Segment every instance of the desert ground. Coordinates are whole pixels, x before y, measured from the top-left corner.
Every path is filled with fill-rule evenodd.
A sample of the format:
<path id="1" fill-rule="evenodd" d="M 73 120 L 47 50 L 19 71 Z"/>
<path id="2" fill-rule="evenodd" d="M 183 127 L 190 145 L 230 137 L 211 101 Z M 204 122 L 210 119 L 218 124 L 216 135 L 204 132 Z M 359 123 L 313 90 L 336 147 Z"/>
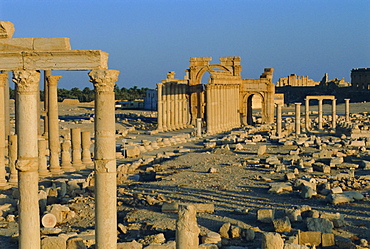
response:
<path id="1" fill-rule="evenodd" d="M 131 171 L 118 172 L 117 187 L 117 203 L 118 221 L 117 236 L 119 244 L 135 240 L 144 247 L 155 248 L 153 243 L 157 242 L 170 247 L 175 239 L 177 213 L 164 211 L 165 204 L 178 202 L 204 205 L 205 211 L 197 213 L 197 221 L 200 228 L 200 239 L 210 232 L 220 233 L 220 227 L 229 222 L 234 230 L 229 232 L 229 238 L 223 237 L 218 248 L 261 248 L 262 233 L 277 231 L 272 222 L 265 223 L 258 219 L 258 210 L 271 209 L 275 210 L 275 218 L 283 218 L 287 210 L 301 209 L 303 220 L 292 222 L 290 231 L 279 232 L 284 241 L 293 241 L 298 231 L 307 231 L 306 217 L 315 217 L 324 213 L 340 213 L 342 223 L 331 229 L 337 241 L 335 248 L 368 248 L 364 240 L 370 241 L 370 177 L 370 170 L 356 168 L 352 176 L 344 179 L 334 178 L 339 174 L 349 174 L 352 169 L 332 167 L 330 173 L 297 169 L 299 160 L 306 162 L 315 154 L 325 150 L 346 153 L 345 162 L 359 165 L 360 160 L 370 160 L 369 147 L 362 148 L 342 146 L 338 146 L 344 138 L 328 132 L 310 134 L 321 138 L 322 146 L 311 145 L 306 147 L 298 143 L 283 143 L 271 138 L 271 126 L 259 124 L 254 127 L 249 126 L 220 134 L 193 139 L 143 152 L 136 158 L 123 158 L 121 151 L 122 145 L 138 144 L 144 140 L 156 141 L 181 135 L 194 137 L 195 128 L 149 135 L 148 131 L 155 129 L 156 119 L 156 112 L 133 110 L 116 110 L 117 150 L 117 168 L 122 169 L 124 165 L 131 165 L 138 161 L 139 166 Z M 76 172 L 66 173 L 60 176 L 40 179 L 40 189 L 48 193 L 46 209 L 50 211 L 51 205 L 60 204 L 69 208 L 59 223 L 52 229 L 41 229 L 41 238 L 55 236 L 81 238 L 86 248 L 94 248 L 94 200 L 93 183 L 90 173 L 94 170 L 89 168 Z M 18 227 L 16 202 L 17 198 L 16 185 L 10 189 L 0 191 L 0 206 L 10 203 L 0 214 L 0 248 L 5 249 L 17 248 Z M 69 129 L 77 127 L 84 131 L 93 131 L 93 106 L 84 104 L 76 105 L 65 105 L 59 104 L 60 137 L 68 136 Z M 341 186 L 344 192 L 355 191 L 364 195 L 360 200 L 338 204 L 331 204 L 320 190 L 308 198 L 302 198 L 302 190 L 296 183 L 298 179 L 307 181 L 328 182 Z M 351 103 L 351 114 L 359 113 L 366 114 L 370 107 L 370 103 Z M 60 182 L 67 182 L 67 193 L 62 196 L 52 196 L 48 190 L 53 189 L 59 190 Z M 276 193 L 269 191 L 274 184 L 291 183 L 292 189 Z M 294 117 L 294 106 L 282 108 L 284 120 Z M 284 167 L 267 163 L 273 157 L 277 158 Z M 337 111 L 339 116 L 344 115 L 344 104 L 338 104 Z M 244 231 L 252 231 L 255 235 L 252 239 L 246 237 Z M 331 105 L 324 105 L 324 115 L 330 113 Z M 266 145 L 266 152 L 259 155 L 257 153 L 262 145 Z M 295 136 L 291 135 L 286 138 L 296 141 Z M 358 187 L 352 185 L 363 178 Z M 294 177 L 288 178 L 289 174 L 294 172 Z M 73 182 L 79 186 L 72 189 Z M 216 145 L 207 147 L 213 141 Z M 163 233 L 164 237 L 154 236 Z M 315 110 L 316 106 L 312 106 L 310 110 Z M 10 117 L 14 120 L 14 111 Z M 242 144 L 237 150 L 237 144 Z"/>

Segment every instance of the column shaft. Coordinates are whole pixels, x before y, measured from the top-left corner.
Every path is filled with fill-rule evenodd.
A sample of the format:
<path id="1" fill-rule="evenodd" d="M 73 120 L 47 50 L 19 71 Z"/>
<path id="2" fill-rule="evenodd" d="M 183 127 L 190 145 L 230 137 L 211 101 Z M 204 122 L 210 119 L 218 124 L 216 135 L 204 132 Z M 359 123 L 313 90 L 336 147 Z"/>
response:
<path id="1" fill-rule="evenodd" d="M 344 99 L 345 101 L 345 121 L 348 122 L 350 121 L 350 99 Z"/>
<path id="2" fill-rule="evenodd" d="M 5 83 L 4 96 L 5 94 L 5 101 L 4 105 L 5 109 L 5 133 L 6 139 L 10 134 L 10 98 L 9 85 L 9 81 L 7 76 L 7 79 Z M 3 72 L 7 74 L 8 77 L 8 72 Z"/>
<path id="3" fill-rule="evenodd" d="M 323 126 L 323 108 L 322 103 L 323 105 L 323 101 L 324 100 L 320 99 L 318 101 L 318 129 L 321 130 L 322 130 Z"/>
<path id="4" fill-rule="evenodd" d="M 16 112 L 18 113 L 17 117 L 18 135 L 18 159 L 16 165 L 19 172 L 19 180 L 18 184 L 19 192 L 19 249 L 34 248 L 40 248 L 40 223 L 38 199 L 38 121 L 39 117 L 37 116 L 39 107 L 38 104 L 39 93 L 38 95 L 40 75 L 35 71 L 14 71 L 13 81 L 17 84 L 17 90 L 16 94 L 18 99 Z"/>
<path id="5" fill-rule="evenodd" d="M 276 109 L 276 135 L 280 138 L 282 135 L 282 104 L 277 104 Z"/>
<path id="6" fill-rule="evenodd" d="M 10 174 L 9 183 L 12 185 L 17 185 L 18 183 L 18 173 L 16 168 L 17 152 L 17 135 L 10 135 L 8 139 L 8 150 L 9 166 Z"/>
<path id="7" fill-rule="evenodd" d="M 44 136 L 47 137 L 48 137 L 49 125 L 49 120 L 48 122 L 49 116 L 49 87 L 47 77 L 52 75 L 51 70 L 45 70 L 44 73 Z"/>
<path id="8" fill-rule="evenodd" d="M 5 132 L 6 131 L 5 126 L 5 89 L 6 81 L 8 80 L 7 73 L 1 73 L 0 76 L 0 189 L 3 189 L 8 187 L 7 181 L 5 177 L 6 177 L 5 160 L 6 135 Z"/>
<path id="9" fill-rule="evenodd" d="M 81 146 L 81 132 L 80 128 L 73 128 L 72 130 L 71 128 L 71 133 L 72 151 L 72 165 L 76 170 L 80 170 L 84 168 L 85 168 L 82 162 L 81 157 L 82 159 Z M 95 117 L 95 121 L 96 123 L 96 119 Z"/>
<path id="10" fill-rule="evenodd" d="M 47 77 L 48 87 L 48 135 L 50 155 L 50 170 L 51 174 L 56 175 L 63 173 L 60 167 L 60 153 L 59 130 L 58 106 L 57 86 L 58 82 L 61 76 L 53 76 L 51 75 Z"/>
<path id="11" fill-rule="evenodd" d="M 91 136 L 89 131 L 85 131 L 81 133 L 82 147 L 82 160 L 83 164 L 87 167 L 93 166 L 93 162 L 91 158 L 90 145 L 91 147 L 91 140 L 90 136 Z"/>
<path id="12" fill-rule="evenodd" d="M 118 78 L 119 71 L 113 70 L 94 70 L 89 73 L 90 79 L 94 85 L 95 93 L 95 154 L 94 162 L 95 174 L 95 203 L 95 221 L 96 231 L 95 235 L 96 241 L 96 248 L 103 249 L 117 249 L 117 224 L 116 175 L 116 157 L 115 153 L 116 149 L 115 131 L 114 86 Z"/>
<path id="13" fill-rule="evenodd" d="M 309 132 L 310 130 L 310 123 L 309 108 L 309 99 L 306 98 L 305 101 L 305 124 L 306 132 Z"/>
<path id="14" fill-rule="evenodd" d="M 296 135 L 300 135 L 301 134 L 301 130 L 300 115 L 301 107 L 300 109 L 301 103 L 295 103 L 295 129 Z"/>
<path id="15" fill-rule="evenodd" d="M 199 244 L 199 238 L 198 238 L 200 230 L 197 224 L 196 215 L 196 209 L 193 205 L 179 204 L 178 219 L 176 225 L 176 249 L 193 249 L 198 248 Z"/>
<path id="16" fill-rule="evenodd" d="M 336 129 L 336 99 L 333 99 L 332 102 L 332 129 Z"/>
<path id="17" fill-rule="evenodd" d="M 161 132 L 162 130 L 163 132 L 163 106 L 162 108 L 163 103 L 163 99 L 162 92 L 163 84 L 161 83 L 157 83 L 157 130 Z"/>

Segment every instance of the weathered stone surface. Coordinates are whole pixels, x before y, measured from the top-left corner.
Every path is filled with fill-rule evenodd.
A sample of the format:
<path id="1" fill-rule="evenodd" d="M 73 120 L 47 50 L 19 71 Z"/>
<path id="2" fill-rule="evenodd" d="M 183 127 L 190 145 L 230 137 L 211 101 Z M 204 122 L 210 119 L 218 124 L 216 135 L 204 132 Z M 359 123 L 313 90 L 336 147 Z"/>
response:
<path id="1" fill-rule="evenodd" d="M 255 231 L 252 229 L 250 228 L 243 231 L 243 236 L 246 241 L 253 241 L 255 238 Z"/>
<path id="2" fill-rule="evenodd" d="M 212 232 L 208 232 L 205 236 L 202 237 L 202 244 L 217 244 L 221 242 L 221 235 L 218 233 L 214 232 L 210 231 Z"/>
<path id="3" fill-rule="evenodd" d="M 5 51 L 10 52 L 14 52 L 19 51 L 17 52 L 28 51 L 66 51 L 71 49 L 69 38 L 13 38 L 11 39 L 0 39 L 0 51 L 5 52 Z"/>
<path id="4" fill-rule="evenodd" d="M 361 200 L 365 197 L 360 193 L 356 192 L 346 192 L 342 193 L 339 193 L 329 194 L 326 198 L 327 201 L 333 204 L 337 204 L 344 203 L 352 202 L 356 200 Z"/>
<path id="5" fill-rule="evenodd" d="M 312 187 L 308 186 L 307 187 L 306 185 L 302 187 L 301 191 L 300 196 L 305 199 L 311 198 L 313 196 L 317 194 L 317 193 Z"/>
<path id="6" fill-rule="evenodd" d="M 231 225 L 231 223 L 225 223 L 220 227 L 219 232 L 220 236 L 224 238 L 230 238 L 229 232 Z"/>
<path id="7" fill-rule="evenodd" d="M 274 182 L 269 184 L 270 186 L 270 190 L 269 188 L 268 193 L 273 194 L 279 194 L 285 192 L 294 190 L 293 189 L 293 187 L 291 183 L 287 182 Z"/>
<path id="8" fill-rule="evenodd" d="M 85 249 L 87 248 L 85 244 L 84 243 L 82 238 L 71 238 L 67 240 L 67 249 Z"/>
<path id="9" fill-rule="evenodd" d="M 306 244 L 318 246 L 321 244 L 321 232 L 317 231 L 308 231 L 306 232 L 299 232 L 298 236 L 299 238 L 299 244 L 304 245 Z"/>
<path id="10" fill-rule="evenodd" d="M 280 233 L 285 232 L 289 232 L 291 229 L 292 228 L 291 225 L 289 218 L 286 216 L 283 218 L 275 219 L 273 220 L 273 224 L 275 231 Z"/>
<path id="11" fill-rule="evenodd" d="M 291 222 L 297 222 L 302 221 L 301 210 L 302 209 L 287 209 L 286 211 L 285 209 L 285 214 L 286 214 L 290 221 Z"/>
<path id="12" fill-rule="evenodd" d="M 322 247 L 330 247 L 335 245 L 335 241 L 334 234 L 332 233 L 322 233 L 322 237 L 321 239 L 322 243 Z"/>
<path id="13" fill-rule="evenodd" d="M 275 212 L 273 209 L 261 209 L 257 210 L 257 220 L 264 223 L 270 223 L 274 220 Z"/>
<path id="14" fill-rule="evenodd" d="M 332 222 L 328 219 L 322 218 L 307 218 L 306 222 L 308 230 L 311 231 L 319 231 L 323 233 L 331 233 L 334 226 Z"/>
<path id="15" fill-rule="evenodd" d="M 263 233 L 262 236 L 262 242 L 261 249 L 283 249 L 284 245 L 284 242 L 279 233 Z"/>
<path id="16" fill-rule="evenodd" d="M 211 213 L 214 212 L 214 205 L 212 204 L 205 204 L 199 203 L 195 203 L 193 204 L 192 204 L 196 209 L 197 212 L 207 212 Z M 174 202 L 170 202 L 172 203 L 165 202 L 167 203 L 163 203 L 162 208 L 162 212 L 177 212 L 180 204 L 182 204 L 183 203 Z"/>
<path id="17" fill-rule="evenodd" d="M 66 239 L 65 239 L 61 237 L 47 237 L 41 240 L 41 249 L 57 249 L 55 248 L 62 249 L 66 249 Z"/>
<path id="18" fill-rule="evenodd" d="M 134 240 L 130 242 L 125 242 L 117 243 L 117 249 L 142 249 L 143 245 Z"/>

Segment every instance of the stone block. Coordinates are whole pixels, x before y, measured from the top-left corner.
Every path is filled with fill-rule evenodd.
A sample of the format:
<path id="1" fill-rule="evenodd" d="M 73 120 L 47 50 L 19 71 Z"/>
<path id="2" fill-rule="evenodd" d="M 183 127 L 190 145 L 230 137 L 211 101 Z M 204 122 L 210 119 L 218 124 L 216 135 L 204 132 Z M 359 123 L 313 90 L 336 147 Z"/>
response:
<path id="1" fill-rule="evenodd" d="M 275 183 L 270 183 L 270 190 L 269 188 L 268 193 L 273 194 L 278 194 L 289 191 L 293 191 L 293 187 L 291 183 L 287 182 L 279 182 Z"/>
<path id="2" fill-rule="evenodd" d="M 298 236 L 299 240 L 299 244 L 302 245 L 308 244 L 311 245 L 319 246 L 321 243 L 321 232 L 317 231 L 309 231 L 305 232 L 299 232 Z"/>
<path id="3" fill-rule="evenodd" d="M 62 249 L 66 249 L 66 239 L 61 237 L 46 237 L 41 240 L 41 249 L 57 249 L 55 248 Z"/>
<path id="4" fill-rule="evenodd" d="M 139 157 L 141 152 L 139 147 L 137 146 L 129 146 L 124 150 L 123 154 L 124 153 L 127 158 L 135 158 Z"/>
<path id="5" fill-rule="evenodd" d="M 229 232 L 231 225 L 231 223 L 225 223 L 220 227 L 219 232 L 220 236 L 223 238 L 230 238 Z"/>
<path id="6" fill-rule="evenodd" d="M 117 249 L 142 249 L 143 245 L 142 244 L 137 242 L 137 241 L 134 240 L 130 242 L 125 242 L 117 243 Z"/>
<path id="7" fill-rule="evenodd" d="M 342 193 L 336 193 L 330 194 L 326 197 L 326 201 L 331 203 L 335 205 L 335 204 L 346 203 L 352 202 L 356 200 L 360 200 L 364 198 L 364 197 L 361 193 L 355 192 L 346 192 Z"/>
<path id="8" fill-rule="evenodd" d="M 328 219 L 322 218 L 307 218 L 306 222 L 308 230 L 311 231 L 319 231 L 323 233 L 331 233 L 334 226 L 332 222 Z"/>
<path id="9" fill-rule="evenodd" d="M 286 216 L 283 218 L 275 219 L 273 220 L 273 224 L 275 231 L 280 233 L 285 232 L 290 232 L 292 228 L 291 225 L 289 218 Z"/>
<path id="10" fill-rule="evenodd" d="M 326 173 L 330 173 L 331 171 L 331 170 L 330 166 L 324 164 L 319 162 L 315 163 L 313 163 L 312 166 L 315 171 Z"/>
<path id="11" fill-rule="evenodd" d="M 302 219 L 301 210 L 299 209 L 289 209 L 285 210 L 285 215 L 289 218 L 290 222 L 297 222 L 302 221 Z"/>
<path id="12" fill-rule="evenodd" d="M 217 244 L 221 243 L 221 235 L 218 233 L 210 231 L 206 235 L 202 237 L 202 244 Z"/>
<path id="13" fill-rule="evenodd" d="M 266 154 L 267 148 L 267 146 L 266 145 L 263 145 L 259 146 L 259 147 L 257 151 L 257 155 L 262 155 Z"/>
<path id="14" fill-rule="evenodd" d="M 262 236 L 262 242 L 261 249 L 283 249 L 284 247 L 284 242 L 279 233 L 263 233 Z"/>
<path id="15" fill-rule="evenodd" d="M 212 244 L 200 244 L 197 249 L 219 249 L 218 245 Z"/>
<path id="16" fill-rule="evenodd" d="M 253 241 L 255 238 L 255 231 L 252 229 L 250 228 L 243 231 L 243 236 L 246 241 Z"/>
<path id="17" fill-rule="evenodd" d="M 330 247 L 335 245 L 335 243 L 334 234 L 332 233 L 322 233 L 322 237 L 321 239 L 322 243 L 322 247 Z"/>
<path id="18" fill-rule="evenodd" d="M 305 199 L 311 198 L 313 196 L 317 194 L 317 192 L 310 186 L 306 186 L 306 185 L 302 187 L 301 191 L 300 196 Z"/>
<path id="19" fill-rule="evenodd" d="M 83 239 L 81 238 L 71 238 L 67 240 L 67 249 L 87 249 L 86 245 L 83 243 Z"/>
<path id="20" fill-rule="evenodd" d="M 273 219 L 274 221 L 275 211 L 272 209 L 259 209 L 257 212 L 257 220 L 264 223 L 272 223 Z"/>
<path id="21" fill-rule="evenodd" d="M 0 31 L 1 29 L 0 35 L 0 39 L 3 39 L 12 38 L 13 35 L 15 31 L 14 24 L 8 21 L 0 21 Z"/>
<path id="22" fill-rule="evenodd" d="M 230 233 L 230 237 L 233 238 L 240 238 L 242 235 L 242 228 L 238 226 L 232 225 L 231 226 L 229 232 Z"/>

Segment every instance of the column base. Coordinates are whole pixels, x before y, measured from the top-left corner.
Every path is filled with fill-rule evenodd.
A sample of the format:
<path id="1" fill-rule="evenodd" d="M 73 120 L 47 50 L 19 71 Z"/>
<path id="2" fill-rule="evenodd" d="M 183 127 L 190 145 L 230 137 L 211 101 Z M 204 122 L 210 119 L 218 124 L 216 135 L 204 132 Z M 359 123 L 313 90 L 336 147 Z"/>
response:
<path id="1" fill-rule="evenodd" d="M 48 177 L 52 175 L 49 171 L 45 170 L 46 171 L 39 171 L 38 173 L 39 177 Z"/>
<path id="2" fill-rule="evenodd" d="M 65 172 L 71 172 L 75 171 L 75 168 L 71 166 L 73 165 L 69 164 L 67 165 L 61 165 L 61 169 Z"/>
<path id="3" fill-rule="evenodd" d="M 77 170 L 81 170 L 86 168 L 85 165 L 82 164 L 82 162 L 77 164 L 72 164 L 73 168 L 75 168 Z"/>
<path id="4" fill-rule="evenodd" d="M 11 188 L 12 186 L 9 184 L 8 184 L 6 180 L 2 180 L 4 181 L 0 181 L 0 190 L 6 190 Z"/>
<path id="5" fill-rule="evenodd" d="M 64 173 L 64 171 L 59 168 L 60 169 L 50 169 L 50 174 L 53 175 L 60 175 Z"/>
<path id="6" fill-rule="evenodd" d="M 87 160 L 89 161 L 82 161 L 85 166 L 85 168 L 90 168 L 90 169 L 94 168 L 94 164 L 92 160 Z"/>

